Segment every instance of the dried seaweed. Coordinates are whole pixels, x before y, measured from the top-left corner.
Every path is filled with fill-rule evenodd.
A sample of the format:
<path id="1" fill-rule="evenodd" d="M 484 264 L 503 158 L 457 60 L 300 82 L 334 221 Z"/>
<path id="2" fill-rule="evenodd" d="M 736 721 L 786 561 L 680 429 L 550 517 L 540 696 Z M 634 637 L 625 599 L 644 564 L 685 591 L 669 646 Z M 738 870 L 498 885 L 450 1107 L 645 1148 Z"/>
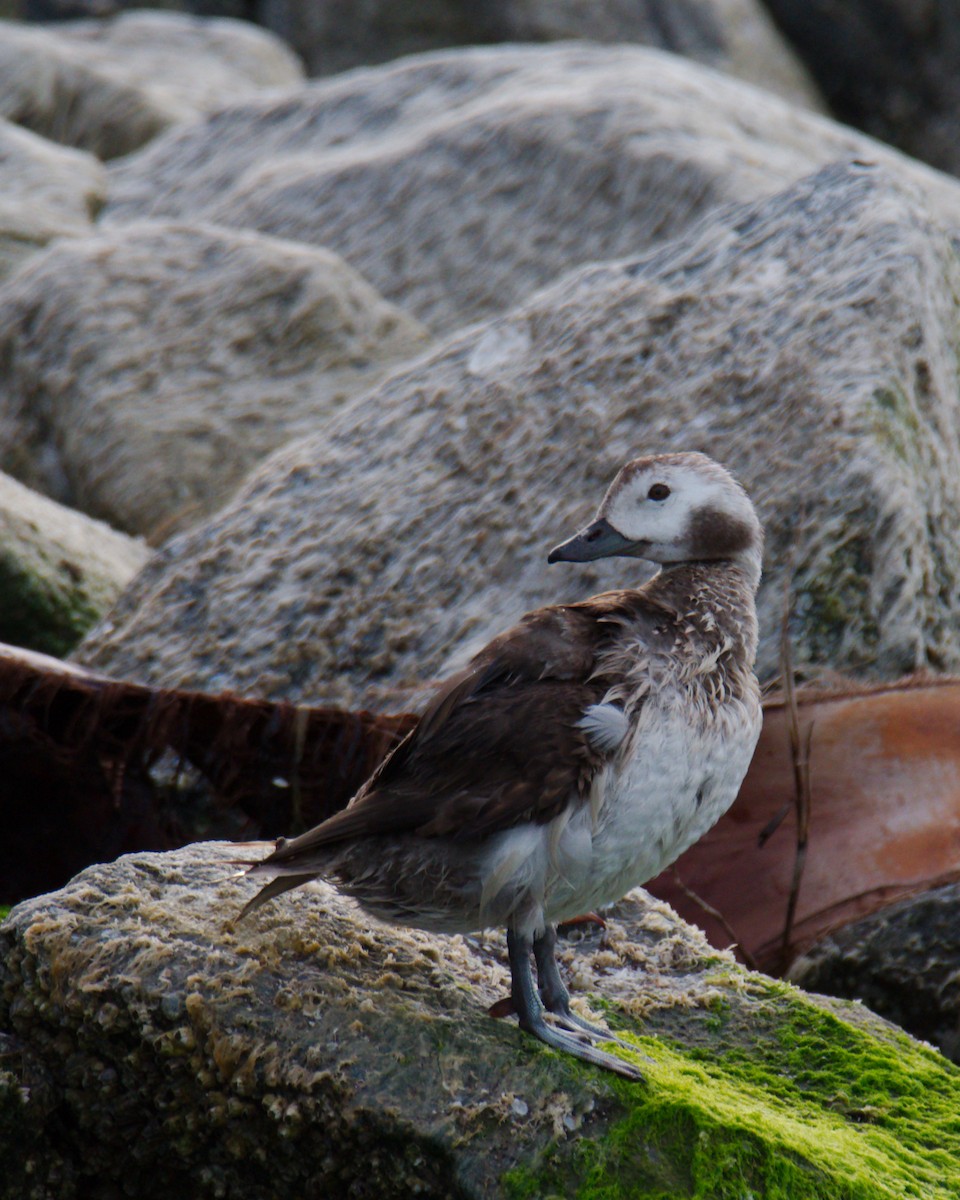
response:
<path id="1" fill-rule="evenodd" d="M 0 645 L 0 816 L 5 834 L 0 844 L 0 900 L 7 902 L 61 885 L 80 868 L 134 849 L 166 849 L 200 837 L 269 836 L 304 829 L 343 807 L 376 765 L 417 719 L 409 715 L 387 716 L 242 698 L 230 693 L 213 694 L 122 682 L 19 648 Z"/>

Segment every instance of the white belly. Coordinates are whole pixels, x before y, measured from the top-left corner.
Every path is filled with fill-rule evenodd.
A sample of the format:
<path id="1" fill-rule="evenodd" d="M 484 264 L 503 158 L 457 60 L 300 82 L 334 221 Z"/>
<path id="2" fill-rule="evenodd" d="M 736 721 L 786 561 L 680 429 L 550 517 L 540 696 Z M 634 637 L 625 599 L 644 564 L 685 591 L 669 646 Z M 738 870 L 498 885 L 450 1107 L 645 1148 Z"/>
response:
<path id="1" fill-rule="evenodd" d="M 735 706 L 726 711 L 724 720 L 694 729 L 680 712 L 649 711 L 623 756 L 604 769 L 595 782 L 594 804 L 572 818 L 559 841 L 558 872 L 549 872 L 544 899 L 545 915 L 551 923 L 614 902 L 631 889 L 653 878 L 709 830 L 734 801 L 753 754 L 760 729 L 760 710 Z"/>

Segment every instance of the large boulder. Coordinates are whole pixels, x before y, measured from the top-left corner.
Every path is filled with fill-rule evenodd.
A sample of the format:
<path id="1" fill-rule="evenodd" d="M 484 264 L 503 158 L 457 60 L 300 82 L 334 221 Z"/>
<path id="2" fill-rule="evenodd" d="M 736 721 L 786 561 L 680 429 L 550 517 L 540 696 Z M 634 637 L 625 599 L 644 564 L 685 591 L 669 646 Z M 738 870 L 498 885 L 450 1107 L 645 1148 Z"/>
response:
<path id="1" fill-rule="evenodd" d="M 387 367 L 424 349 L 428 337 L 420 324 L 383 300 L 355 271 L 330 252 L 249 232 L 173 223 L 144 223 L 51 246 L 0 290 L 0 467 L 36 488 L 134 534 L 168 533 L 217 508 L 254 464 L 287 439 L 315 432 L 338 406 L 379 379 Z"/>
<path id="2" fill-rule="evenodd" d="M 238 928 L 229 920 L 255 888 L 233 878 L 232 860 L 264 847 L 206 843 L 168 854 L 140 854 L 85 871 L 63 890 L 18 905 L 0 930 L 0 1200 L 105 1200 L 122 1194 L 155 1200 L 175 1195 L 260 1200 L 297 1196 L 483 1198 L 593 1194 L 661 1197 L 789 1196 L 793 1200 L 888 1200 L 905 1196 L 950 1200 L 960 1173 L 960 1073 L 937 1054 L 855 1005 L 814 1000 L 780 983 L 745 973 L 664 907 L 636 891 L 612 913 L 606 927 L 562 945 L 562 966 L 578 995 L 638 1045 L 647 1082 L 632 1084 L 545 1048 L 485 1011 L 509 989 L 503 936 L 439 937 L 377 924 L 324 884 L 284 897 Z"/>
<path id="3" fill-rule="evenodd" d="M 620 559 L 573 569 L 546 566 L 546 550 L 586 521 L 620 463 L 642 451 L 683 448 L 705 450 L 738 472 L 757 503 L 767 529 L 759 669 L 767 679 L 780 669 L 780 626 L 789 603 L 797 664 L 894 677 L 921 666 L 960 667 L 955 598 L 960 588 L 957 323 L 960 274 L 954 231 L 943 227 L 922 193 L 877 167 L 829 167 L 767 201 L 730 208 L 646 257 L 584 269 L 500 319 L 466 331 L 341 410 L 320 435 L 280 450 L 214 520 L 168 543 L 78 651 L 80 660 L 121 676 L 395 711 L 420 702 L 427 682 L 463 663 L 469 653 L 528 608 L 636 580 L 639 568 Z"/>
<path id="4" fill-rule="evenodd" d="M 263 17 L 269 25 L 285 36 L 304 58 L 311 74 L 328 74 L 421 51 L 465 44 L 586 39 L 611 44 L 640 43 L 680 54 L 765 87 L 791 101 L 819 108 L 821 102 L 814 86 L 780 36 L 759 0 L 647 0 L 625 4 L 620 0 L 595 0 L 587 6 L 572 0 L 507 0 L 478 5 L 468 0 L 397 5 L 389 0 L 370 0 L 361 7 L 344 0 L 271 0 Z"/>
<path id="5" fill-rule="evenodd" d="M 567 270 L 586 262 L 636 254 L 678 233 L 718 206 L 772 193 L 831 160 L 855 158 L 881 162 L 922 182 L 932 204 L 940 203 L 960 225 L 957 189 L 946 179 L 855 133 L 746 84 L 675 56 L 640 47 L 567 45 L 490 48 L 427 55 L 325 81 L 275 98 L 257 98 L 165 135 L 141 153 L 111 167 L 106 223 L 149 217 L 207 219 L 329 247 L 346 258 L 382 293 L 439 331 L 500 312 Z"/>
<path id="6" fill-rule="evenodd" d="M 167 127 L 264 88 L 292 85 L 302 79 L 302 71 L 294 54 L 274 36 L 242 22 L 193 18 L 176 14 L 145 12 L 126 13 L 108 21 L 87 21 L 40 27 L 0 22 L 0 114 L 51 139 L 88 150 L 103 159 L 129 153 Z"/>
<path id="7" fill-rule="evenodd" d="M 326 74 L 415 52 L 455 45 L 582 38 L 612 43 L 644 43 L 682 54 L 761 85 L 797 103 L 818 107 L 822 102 L 802 67 L 779 35 L 759 0 L 631 0 L 593 0 L 588 6 L 573 0 L 497 0 L 478 4 L 471 0 L 404 0 L 366 0 L 361 6 L 348 0 L 272 0 L 252 6 L 247 0 L 165 0 L 164 7 L 256 20 L 280 34 L 304 58 L 311 73 Z M 11 0 L 24 17 L 43 20 L 103 14 L 135 6 L 141 0 Z"/>
<path id="8" fill-rule="evenodd" d="M 0 118 L 0 279 L 55 237 L 87 233 L 104 200 L 106 180 L 103 167 L 92 155 L 55 144 Z"/>
<path id="9" fill-rule="evenodd" d="M 944 170 L 960 175 L 960 5 L 957 0 L 882 0 L 763 0 L 810 70 L 838 117 Z"/>
<path id="10" fill-rule="evenodd" d="M 910 1028 L 914 1034 L 936 1044 L 955 1061 L 960 1061 L 960 937 L 957 918 L 960 913 L 960 884 L 954 882 L 907 897 L 831 932 L 792 964 L 790 977 L 805 987 L 835 995 L 861 999 L 875 1011 Z"/>
<path id="11" fill-rule="evenodd" d="M 6 475 L 0 474 L 0 641 L 64 656 L 109 607 L 150 554 L 143 544 L 31 491 Z"/>

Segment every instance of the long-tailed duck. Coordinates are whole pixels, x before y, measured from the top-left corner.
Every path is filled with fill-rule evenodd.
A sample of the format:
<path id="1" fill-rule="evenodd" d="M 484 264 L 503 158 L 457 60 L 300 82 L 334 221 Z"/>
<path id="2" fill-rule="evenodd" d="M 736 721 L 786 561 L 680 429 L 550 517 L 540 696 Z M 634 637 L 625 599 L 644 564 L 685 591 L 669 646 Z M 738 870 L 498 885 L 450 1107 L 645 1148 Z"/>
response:
<path id="1" fill-rule="evenodd" d="M 478 653 L 465 671 L 446 682 L 416 727 L 341 812 L 277 848 L 248 873 L 274 877 L 246 906 L 242 915 L 286 890 L 323 875 L 379 919 L 442 933 L 506 926 L 514 1004 L 522 1028 L 549 1045 L 634 1079 L 641 1075 L 634 1065 L 597 1047 L 614 1036 L 574 1015 L 555 960 L 555 923 L 615 901 L 662 870 L 709 829 L 733 802 L 752 756 L 762 720 L 753 666 L 757 642 L 755 595 L 761 571 L 762 530 L 746 493 L 724 468 L 700 453 L 670 453 L 634 459 L 618 472 L 591 524 L 552 551 L 547 561 L 583 562 L 610 556 L 640 557 L 662 565 L 659 572 L 639 589 L 605 592 L 584 601 L 535 609 Z"/>

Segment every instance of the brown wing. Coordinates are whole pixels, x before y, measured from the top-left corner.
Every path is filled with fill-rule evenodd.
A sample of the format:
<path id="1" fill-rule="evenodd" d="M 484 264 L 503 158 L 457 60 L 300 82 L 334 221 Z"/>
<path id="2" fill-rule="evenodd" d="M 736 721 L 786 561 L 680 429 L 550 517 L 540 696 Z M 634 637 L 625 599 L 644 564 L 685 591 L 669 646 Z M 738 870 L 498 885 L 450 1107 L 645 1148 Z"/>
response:
<path id="1" fill-rule="evenodd" d="M 526 615 L 517 626 L 496 638 L 476 656 L 468 669 L 445 684 L 419 723 L 355 797 L 348 808 L 295 839 L 282 843 L 263 865 L 305 865 L 313 849 L 353 838 L 406 833 L 427 837 L 474 838 L 524 822 L 548 822 L 575 796 L 585 797 L 592 777 L 606 757 L 591 745 L 579 723 L 587 707 L 600 701 L 611 681 L 594 674 L 599 652 L 625 621 L 654 637 L 666 618 L 637 592 L 614 592 L 574 605 L 544 608 Z"/>

